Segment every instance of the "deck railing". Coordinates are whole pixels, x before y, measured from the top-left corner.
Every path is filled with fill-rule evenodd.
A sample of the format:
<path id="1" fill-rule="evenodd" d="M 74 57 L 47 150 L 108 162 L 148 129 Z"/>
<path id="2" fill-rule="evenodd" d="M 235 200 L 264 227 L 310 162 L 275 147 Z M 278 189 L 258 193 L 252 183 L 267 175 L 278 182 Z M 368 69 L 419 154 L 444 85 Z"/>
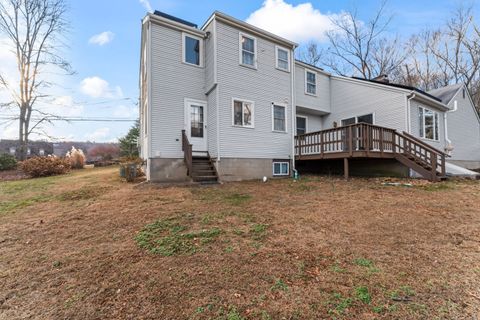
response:
<path id="1" fill-rule="evenodd" d="M 360 123 L 299 135 L 295 137 L 295 150 L 297 159 L 307 158 L 313 156 L 333 158 L 336 154 L 338 158 L 359 157 L 375 157 L 379 158 L 386 157 L 401 157 L 404 162 L 413 162 L 412 166 L 416 169 L 421 170 L 429 170 L 432 178 L 438 174 L 445 175 L 445 153 L 433 147 L 405 132 L 400 133 L 393 129 L 365 123 Z M 418 169 L 416 165 L 422 167 Z"/>
<path id="2" fill-rule="evenodd" d="M 192 157 L 192 145 L 189 141 L 185 130 L 182 130 L 182 150 L 184 153 L 184 157 L 185 163 L 187 167 L 187 173 L 189 176 L 192 172 L 193 161 Z"/>

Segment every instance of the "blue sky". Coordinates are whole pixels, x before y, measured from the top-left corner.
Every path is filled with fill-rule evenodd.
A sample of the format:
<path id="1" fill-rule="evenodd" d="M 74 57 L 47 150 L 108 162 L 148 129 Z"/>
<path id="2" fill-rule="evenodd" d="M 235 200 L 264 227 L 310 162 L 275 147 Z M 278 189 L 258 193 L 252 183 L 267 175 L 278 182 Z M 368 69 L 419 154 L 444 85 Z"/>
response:
<path id="1" fill-rule="evenodd" d="M 322 29 L 329 16 L 351 8 L 357 4 L 360 19 L 367 20 L 371 14 L 379 5 L 379 1 L 326 0 L 320 1 L 264 0 L 234 1 L 148 0 L 88 0 L 76 1 L 70 0 L 69 17 L 71 21 L 71 31 L 68 35 L 69 48 L 64 51 L 76 72 L 74 76 L 63 77 L 58 79 L 61 86 L 51 92 L 57 97 L 55 104 L 60 113 L 72 116 L 95 117 L 108 117 L 132 119 L 137 117 L 138 81 L 140 34 L 140 22 L 148 7 L 163 11 L 201 25 L 215 9 L 266 28 L 281 30 L 282 35 L 297 38 L 292 40 L 303 43 L 312 38 L 322 42 Z M 388 11 L 395 16 L 388 32 L 406 37 L 424 28 L 439 26 L 447 19 L 459 1 L 449 0 L 432 0 L 412 1 L 389 0 Z M 126 133 L 132 124 L 128 122 L 72 122 L 68 123 L 56 122 L 54 126 L 45 127 L 48 134 L 62 140 L 80 140 L 113 141 Z M 17 127 L 13 125 L 0 127 L 0 138 L 16 138 Z M 0 64 L 0 72 L 15 67 L 12 60 L 4 59 L 5 63 Z M 307 24 L 317 18 L 324 19 L 323 24 L 319 22 L 313 28 Z M 280 16 L 286 11 L 299 14 L 297 18 L 292 14 L 288 15 L 288 20 Z M 474 8 L 478 13 L 478 1 L 470 1 Z M 0 59 L 5 51 L 0 41 Z M 5 94 L 0 95 L 0 99 L 6 99 Z M 270 6 L 266 9 L 267 1 Z"/>

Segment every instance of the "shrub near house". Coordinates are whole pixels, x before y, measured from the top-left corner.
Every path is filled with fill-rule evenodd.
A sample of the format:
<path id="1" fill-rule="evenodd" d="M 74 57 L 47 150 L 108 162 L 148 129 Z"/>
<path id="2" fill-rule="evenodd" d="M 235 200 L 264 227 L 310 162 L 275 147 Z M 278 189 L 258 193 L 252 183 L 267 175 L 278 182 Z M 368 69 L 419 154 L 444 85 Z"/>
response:
<path id="1" fill-rule="evenodd" d="M 33 178 L 38 177 L 44 177 L 48 176 L 64 174 L 68 172 L 71 167 L 70 163 L 67 159 L 61 158 L 54 156 L 50 156 L 46 157 L 36 157 L 28 159 L 20 163 L 21 170 Z"/>
<path id="2" fill-rule="evenodd" d="M 16 168 L 17 164 L 16 160 L 14 156 L 9 154 L 0 154 L 0 171 L 5 170 L 11 170 L 15 168 Z"/>
<path id="3" fill-rule="evenodd" d="M 86 161 L 86 157 L 81 149 L 76 149 L 76 148 L 72 146 L 72 149 L 68 152 L 66 154 L 66 158 L 70 163 L 71 168 L 76 169 L 83 169 L 84 166 Z"/>

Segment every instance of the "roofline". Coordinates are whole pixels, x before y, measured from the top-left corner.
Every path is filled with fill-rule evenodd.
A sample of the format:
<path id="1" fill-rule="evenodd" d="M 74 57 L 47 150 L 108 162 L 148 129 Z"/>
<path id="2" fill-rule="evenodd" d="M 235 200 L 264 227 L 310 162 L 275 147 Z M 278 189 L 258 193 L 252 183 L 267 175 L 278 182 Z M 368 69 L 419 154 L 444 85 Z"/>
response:
<path id="1" fill-rule="evenodd" d="M 315 69 L 315 70 L 328 76 L 330 76 L 332 75 L 323 69 L 317 66 L 306 63 L 300 60 L 295 59 L 295 64 L 299 65 L 300 66 L 311 69 Z"/>
<path id="2" fill-rule="evenodd" d="M 345 81 L 348 81 L 378 87 L 385 89 L 387 88 L 391 91 L 395 91 L 410 95 L 415 94 L 414 99 L 419 100 L 432 106 L 432 105 L 442 110 L 446 111 L 451 110 L 447 106 L 440 101 L 431 97 L 420 90 L 412 87 L 411 89 L 405 87 L 401 87 L 387 84 L 375 81 L 364 79 L 354 78 L 342 76 L 333 75 L 330 77 Z"/>
<path id="3" fill-rule="evenodd" d="M 464 83 L 462 83 L 462 85 L 452 98 L 449 103 L 449 104 L 454 101 L 457 101 L 453 99 L 459 94 L 460 89 L 465 89 L 466 91 L 466 95 L 467 95 L 470 102 L 470 104 L 473 109 L 479 123 L 480 123 L 480 115 L 478 111 L 477 110 L 472 98 L 468 89 Z M 451 108 L 450 110 L 452 110 Z"/>
<path id="4" fill-rule="evenodd" d="M 212 14 L 202 26 L 200 29 L 203 30 L 208 26 L 213 19 L 230 24 L 238 28 L 246 30 L 256 35 L 261 36 L 268 39 L 278 43 L 281 43 L 290 47 L 294 50 L 298 45 L 298 44 L 260 28 L 254 26 L 224 13 L 215 10 Z"/>
<path id="5" fill-rule="evenodd" d="M 460 89 L 464 89 L 465 88 L 466 90 L 466 85 L 463 83 L 460 84 L 462 85 L 458 87 L 458 88 L 452 96 L 452 98 L 447 102 L 443 102 L 447 105 L 448 105 L 452 102 L 454 97 L 457 95 L 460 90 Z M 442 88 L 437 88 L 440 89 Z M 444 86 L 443 88 L 445 88 Z M 433 95 L 432 93 L 431 95 Z"/>
<path id="6" fill-rule="evenodd" d="M 148 13 L 145 17 L 143 21 L 143 23 L 150 21 L 150 22 L 169 27 L 182 31 L 184 31 L 195 34 L 199 36 L 204 37 L 206 34 L 206 32 L 202 30 L 188 26 L 188 25 L 181 23 L 156 15 L 152 13 Z"/>

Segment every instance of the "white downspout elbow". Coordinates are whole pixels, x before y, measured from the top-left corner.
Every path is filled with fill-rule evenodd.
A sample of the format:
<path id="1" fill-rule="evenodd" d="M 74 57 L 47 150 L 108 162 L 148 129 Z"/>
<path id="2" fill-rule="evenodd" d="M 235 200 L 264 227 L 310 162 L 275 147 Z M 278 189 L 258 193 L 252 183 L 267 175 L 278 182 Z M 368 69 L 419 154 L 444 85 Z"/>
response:
<path id="1" fill-rule="evenodd" d="M 451 152 L 454 148 L 451 141 L 448 136 L 448 124 L 447 117 L 448 113 L 452 113 L 458 110 L 458 104 L 456 99 L 454 102 L 454 108 L 451 110 L 445 112 L 444 115 L 444 125 L 446 146 L 445 149 L 450 156 Z"/>

